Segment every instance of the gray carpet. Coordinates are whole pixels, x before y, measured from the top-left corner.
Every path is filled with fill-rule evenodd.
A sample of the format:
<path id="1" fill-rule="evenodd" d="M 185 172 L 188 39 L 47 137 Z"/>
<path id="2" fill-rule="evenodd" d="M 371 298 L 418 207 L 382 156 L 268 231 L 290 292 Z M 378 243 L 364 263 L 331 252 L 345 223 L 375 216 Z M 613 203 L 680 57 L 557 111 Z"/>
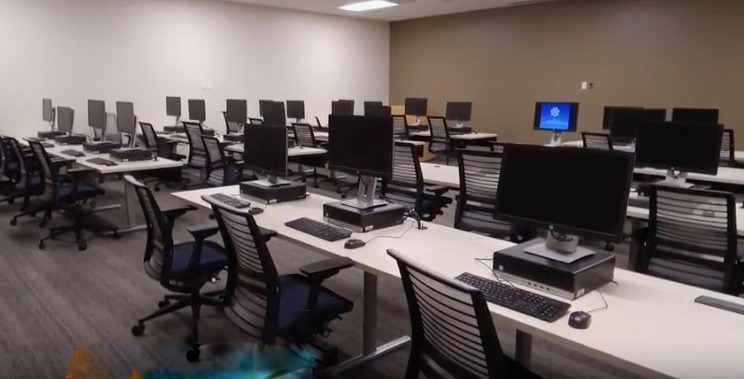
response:
<path id="1" fill-rule="evenodd" d="M 4 226 L 0 232 L 0 244 L 4 258 L 0 270 L 1 306 L 0 319 L 0 378 L 60 378 L 64 376 L 73 353 L 78 346 L 96 347 L 105 353 L 106 377 L 128 377 L 131 370 L 176 365 L 191 367 L 188 362 L 171 358 L 187 332 L 188 310 L 149 322 L 143 336 L 135 339 L 129 331 L 135 320 L 156 310 L 158 301 L 164 293 L 157 282 L 150 279 L 142 270 L 142 257 L 146 236 L 144 232 L 127 235 L 118 240 L 102 237 L 90 241 L 87 251 L 81 252 L 73 245 L 51 241 L 43 251 L 37 248 L 37 239 L 45 234 L 36 220 L 25 218 L 16 227 Z M 533 350 L 533 370 L 548 378 L 628 378 L 630 374 L 536 338 Z M 356 302 L 357 307 L 343 320 L 332 324 L 334 332 L 329 339 L 346 356 L 357 355 L 361 349 L 362 301 L 362 271 L 350 268 L 328 281 L 326 285 Z M 380 343 L 409 333 L 407 310 L 401 285 L 396 279 L 380 278 L 379 329 Z M 201 339 L 206 344 L 240 344 L 254 342 L 230 323 L 218 310 L 208 308 L 202 312 Z M 408 355 L 407 350 L 402 350 L 373 363 L 346 373 L 345 378 L 399 378 L 403 376 Z M 293 273 L 298 265 L 321 259 L 318 255 L 276 239 L 270 242 L 270 248 L 280 273 Z M 184 216 L 175 229 L 175 241 L 189 240 L 186 226 L 206 222 L 209 212 L 200 210 Z M 111 181 L 104 184 L 107 194 L 102 203 L 115 203 L 122 199 L 123 182 Z M 512 356 L 514 349 L 514 330 L 497 325 L 503 350 Z M 0 208 L 0 225 L 6 225 L 19 206 L 3 204 Z M 165 191 L 156 195 L 163 206 L 176 205 L 180 202 Z M 617 247 L 618 265 L 625 266 L 627 245 Z M 453 207 L 435 222 L 452 226 Z M 121 211 L 108 211 L 106 217 L 122 222 Z M 207 350 L 198 366 L 210 365 L 211 354 Z M 320 190 L 326 196 L 333 193 Z M 224 285 L 222 280 L 214 288 Z"/>

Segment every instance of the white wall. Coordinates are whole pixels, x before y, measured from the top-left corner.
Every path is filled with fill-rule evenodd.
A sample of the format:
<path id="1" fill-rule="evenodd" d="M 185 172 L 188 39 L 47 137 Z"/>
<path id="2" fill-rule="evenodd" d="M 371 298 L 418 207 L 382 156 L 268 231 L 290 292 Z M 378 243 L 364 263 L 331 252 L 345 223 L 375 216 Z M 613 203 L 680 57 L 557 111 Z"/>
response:
<path id="1" fill-rule="evenodd" d="M 306 100 L 306 117 L 317 115 L 325 117 L 330 111 L 330 101 L 341 98 L 355 99 L 360 113 L 363 100 L 389 100 L 389 25 L 385 23 L 299 12 L 209 0 L 0 0 L 0 133 L 21 137 L 31 135 L 48 127 L 41 117 L 41 98 L 51 97 L 55 106 L 69 106 L 75 109 L 75 131 L 88 133 L 87 99 L 105 99 L 108 112 L 115 112 L 115 101 L 133 101 L 138 119 L 158 126 L 172 123 L 172 118 L 165 115 L 165 96 L 182 96 L 183 116 L 187 119 L 187 98 L 204 98 L 207 105 L 207 125 L 224 130 L 222 115 L 227 98 L 247 99 L 251 116 L 258 113 L 258 99 L 286 100 L 293 99 Z"/>

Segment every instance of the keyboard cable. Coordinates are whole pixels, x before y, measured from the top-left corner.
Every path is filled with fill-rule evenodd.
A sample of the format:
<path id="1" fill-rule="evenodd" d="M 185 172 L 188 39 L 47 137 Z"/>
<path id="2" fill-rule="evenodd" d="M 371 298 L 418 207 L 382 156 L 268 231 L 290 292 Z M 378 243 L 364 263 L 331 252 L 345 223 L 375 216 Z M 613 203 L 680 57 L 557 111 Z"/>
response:
<path id="1" fill-rule="evenodd" d="M 492 274 L 499 283 L 504 284 L 504 282 L 513 288 L 516 288 L 509 280 L 504 278 L 504 279 L 500 278 L 496 271 L 492 267 L 485 263 L 483 262 L 489 261 L 493 261 L 493 259 L 485 258 L 475 258 L 476 261 L 484 266 L 490 270 Z"/>

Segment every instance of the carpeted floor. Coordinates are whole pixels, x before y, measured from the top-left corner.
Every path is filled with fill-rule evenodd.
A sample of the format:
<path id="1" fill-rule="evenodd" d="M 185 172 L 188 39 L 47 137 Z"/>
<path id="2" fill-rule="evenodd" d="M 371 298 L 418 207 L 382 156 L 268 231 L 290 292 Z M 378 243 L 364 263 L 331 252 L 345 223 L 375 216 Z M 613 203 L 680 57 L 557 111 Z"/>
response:
<path id="1" fill-rule="evenodd" d="M 0 326 L 0 378 L 63 378 L 76 347 L 95 347 L 105 355 L 105 377 L 126 378 L 133 370 L 174 365 L 189 368 L 191 363 L 172 359 L 174 346 L 181 344 L 187 332 L 188 310 L 149 322 L 143 336 L 135 339 L 129 330 L 137 319 L 154 311 L 164 291 L 142 271 L 142 256 L 147 233 L 141 232 L 127 235 L 118 240 L 103 237 L 92 240 L 87 250 L 81 252 L 73 245 L 49 241 L 46 251 L 37 249 L 37 240 L 46 233 L 38 227 L 38 221 L 27 218 L 20 221 L 18 226 L 8 226 L 8 221 L 17 210 L 18 205 L 1 204 L 0 212 L 0 247 L 4 261 L 0 268 Z M 628 378 L 630 374 L 536 338 L 533 349 L 533 370 L 548 378 Z M 326 285 L 356 302 L 356 308 L 343 320 L 331 324 L 335 332 L 327 339 L 348 357 L 358 354 L 361 348 L 362 320 L 362 271 L 350 268 L 328 281 Z M 390 278 L 379 278 L 379 342 L 388 341 L 408 333 L 409 328 L 406 304 L 400 283 Z M 202 311 L 201 339 L 204 344 L 239 344 L 253 342 L 214 308 Z M 372 378 L 402 378 L 409 352 L 401 350 L 373 363 L 347 372 L 343 377 L 359 379 Z M 280 273 L 292 273 L 300 265 L 317 260 L 323 257 L 274 238 L 269 245 Z M 175 229 L 175 241 L 189 240 L 186 226 L 206 222 L 209 213 L 205 210 L 198 210 L 183 217 Z M 108 194 L 100 203 L 116 203 L 123 199 L 123 182 L 112 180 L 104 184 Z M 514 330 L 497 325 L 503 350 L 512 356 L 514 349 Z M 164 190 L 156 196 L 163 206 L 181 204 Z M 619 267 L 625 267 L 627 246 L 621 245 L 616 249 Z M 452 226 L 453 207 L 435 222 Z M 106 212 L 105 217 L 122 222 L 123 212 L 116 210 Z M 199 366 L 210 365 L 210 353 L 205 353 Z M 225 284 L 223 280 L 214 285 L 215 289 Z M 319 190 L 328 196 L 333 192 Z"/>

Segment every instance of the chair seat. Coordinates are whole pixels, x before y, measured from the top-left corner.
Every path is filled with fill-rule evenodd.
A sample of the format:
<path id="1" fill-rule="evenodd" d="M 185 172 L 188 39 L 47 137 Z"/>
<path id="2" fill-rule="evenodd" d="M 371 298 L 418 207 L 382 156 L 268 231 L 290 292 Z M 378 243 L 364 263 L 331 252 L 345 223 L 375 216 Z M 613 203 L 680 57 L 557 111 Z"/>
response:
<path id="1" fill-rule="evenodd" d="M 196 244 L 195 242 L 187 242 L 174 245 L 173 250 L 173 256 L 170 273 L 171 278 L 175 280 L 187 280 L 203 274 L 207 274 L 221 271 L 227 264 L 227 258 L 222 247 L 211 241 L 205 241 L 202 247 L 199 264 L 196 268 L 196 272 L 190 271 L 188 267 L 190 261 Z"/>
<path id="2" fill-rule="evenodd" d="M 56 202 L 65 202 L 86 199 L 105 194 L 105 190 L 92 185 L 84 183 L 77 184 L 77 189 L 75 189 L 75 185 L 71 184 L 64 184 L 59 187 L 56 199 Z"/>
<path id="3" fill-rule="evenodd" d="M 294 274 L 279 276 L 279 285 L 281 296 L 278 327 L 280 334 L 286 334 L 291 332 L 295 327 L 302 315 L 311 286 L 307 278 L 301 275 Z M 351 311 L 353 307 L 353 303 L 349 300 L 328 289 L 321 287 L 313 317 L 316 324 L 321 324 L 329 322 L 336 318 L 337 316 Z"/>

